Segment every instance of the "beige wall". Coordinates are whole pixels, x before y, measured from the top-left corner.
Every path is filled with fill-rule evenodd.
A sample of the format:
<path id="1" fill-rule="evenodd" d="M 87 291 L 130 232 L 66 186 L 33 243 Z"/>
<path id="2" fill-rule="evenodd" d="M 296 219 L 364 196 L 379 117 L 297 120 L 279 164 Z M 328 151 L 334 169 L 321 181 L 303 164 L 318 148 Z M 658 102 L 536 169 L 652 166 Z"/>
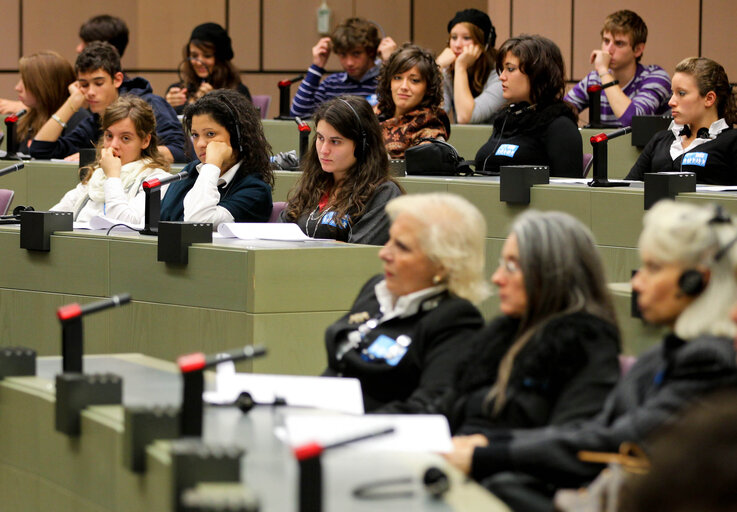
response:
<path id="1" fill-rule="evenodd" d="M 561 46 L 570 80 L 578 80 L 591 69 L 588 61 L 591 50 L 598 46 L 600 26 L 606 14 L 625 7 L 636 10 L 649 25 L 649 38 L 643 62 L 660 64 L 670 72 L 682 57 L 701 54 L 722 62 L 733 81 L 737 81 L 737 56 L 729 39 L 737 22 L 734 0 L 653 0 L 646 2 L 623 0 L 604 0 L 597 2 L 578 0 L 467 0 L 459 4 L 445 0 L 327 0 L 333 11 L 333 24 L 346 17 L 356 15 L 373 20 L 399 43 L 410 40 L 437 51 L 441 50 L 447 39 L 446 23 L 460 7 L 475 7 L 489 12 L 498 32 L 497 46 L 511 34 L 538 33 L 551 38 Z M 156 2 L 129 0 L 124 3 L 109 3 L 104 11 L 124 18 L 131 29 L 131 42 L 123 60 L 124 67 L 150 79 L 156 93 L 163 94 L 168 84 L 177 81 L 176 68 L 182 57 L 181 50 L 195 24 L 207 21 L 228 24 L 236 56 L 235 61 L 252 93 L 272 95 L 270 117 L 278 112 L 277 82 L 303 71 L 310 62 L 311 48 L 319 37 L 316 27 L 316 9 L 323 0 L 160 0 Z M 0 0 L 3 16 L 0 22 L 0 96 L 16 98 L 12 88 L 17 80 L 17 60 L 21 55 L 44 49 L 55 49 L 73 62 L 79 24 L 91 16 L 103 12 L 97 0 Z M 339 69 L 334 56 L 328 63 L 329 70 Z"/>

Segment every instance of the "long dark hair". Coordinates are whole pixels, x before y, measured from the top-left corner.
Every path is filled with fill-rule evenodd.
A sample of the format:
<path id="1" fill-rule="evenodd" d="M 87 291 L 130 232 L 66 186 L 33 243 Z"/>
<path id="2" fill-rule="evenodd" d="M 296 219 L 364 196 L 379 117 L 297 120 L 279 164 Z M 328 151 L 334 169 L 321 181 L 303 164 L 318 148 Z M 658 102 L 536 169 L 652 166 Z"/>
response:
<path id="1" fill-rule="evenodd" d="M 220 60 L 217 56 L 216 48 L 214 44 L 208 41 L 192 40 L 183 47 L 183 55 L 184 59 L 182 63 L 181 74 L 188 91 L 188 97 L 192 97 L 197 92 L 199 85 L 202 80 L 196 73 L 189 58 L 189 44 L 193 44 L 202 51 L 215 55 L 215 63 L 213 67 L 210 71 L 209 82 L 215 89 L 235 89 L 242 83 L 240 77 L 238 70 L 230 60 L 226 61 Z"/>
<path id="2" fill-rule="evenodd" d="M 364 135 L 366 144 L 365 150 L 354 166 L 348 171 L 332 206 L 339 218 L 348 214 L 352 222 L 363 216 L 367 204 L 377 187 L 387 181 L 395 181 L 389 176 L 388 158 L 382 133 L 378 120 L 367 101 L 363 97 L 351 96 L 342 96 L 323 103 L 314 114 L 315 127 L 321 121 L 325 121 L 344 137 L 360 146 Z M 314 209 L 323 195 L 330 192 L 335 184 L 333 175 L 323 171 L 316 148 L 316 137 L 314 135 L 302 165 L 302 175 L 296 185 L 289 194 L 286 218 L 291 221 L 296 221 L 301 215 Z"/>
<path id="3" fill-rule="evenodd" d="M 493 42 L 489 42 L 488 46 L 484 43 L 485 36 L 481 28 L 469 22 L 461 22 L 468 28 L 475 44 L 479 45 L 483 48 L 483 52 L 472 66 L 467 70 L 469 86 L 473 97 L 479 96 L 483 90 L 487 80 L 493 69 L 495 61 L 498 55 L 497 50 L 493 47 Z M 454 65 L 451 65 L 450 70 L 451 79 L 454 77 L 455 69 Z"/>
<path id="4" fill-rule="evenodd" d="M 565 67 L 562 55 L 558 46 L 550 39 L 537 35 L 522 35 L 508 39 L 502 44 L 497 55 L 496 66 L 497 72 L 501 73 L 507 53 L 510 53 L 519 59 L 519 68 L 529 78 L 531 103 L 537 105 L 539 110 L 552 104 L 561 101 L 565 94 Z"/>
<path id="5" fill-rule="evenodd" d="M 271 146 L 265 138 L 259 112 L 246 97 L 236 91 L 227 89 L 221 89 L 210 92 L 185 108 L 184 115 L 187 131 L 191 134 L 192 118 L 198 115 L 209 115 L 219 124 L 227 129 L 230 136 L 230 140 L 236 160 L 241 164 L 235 177 L 237 179 L 248 174 L 256 174 L 266 183 L 273 187 L 274 179 L 270 164 Z"/>
<path id="6" fill-rule="evenodd" d="M 378 109 L 384 116 L 393 116 L 396 108 L 392 96 L 391 87 L 392 79 L 395 75 L 404 73 L 416 65 L 427 87 L 423 100 L 415 107 L 419 109 L 428 107 L 434 109 L 438 109 L 443 99 L 442 82 L 442 76 L 433 56 L 429 51 L 413 44 L 406 43 L 393 53 L 387 62 L 382 66 L 378 81 L 377 93 L 379 98 Z"/>

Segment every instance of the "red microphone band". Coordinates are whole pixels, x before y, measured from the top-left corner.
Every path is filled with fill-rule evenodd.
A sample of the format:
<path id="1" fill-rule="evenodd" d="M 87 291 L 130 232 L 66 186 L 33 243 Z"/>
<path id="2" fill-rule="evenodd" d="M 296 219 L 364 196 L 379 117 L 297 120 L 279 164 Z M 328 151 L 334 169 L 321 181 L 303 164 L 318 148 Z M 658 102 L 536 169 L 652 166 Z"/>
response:
<path id="1" fill-rule="evenodd" d="M 297 460 L 301 461 L 313 458 L 319 456 L 323 451 L 323 447 L 319 443 L 315 442 L 311 442 L 297 447 L 294 449 L 294 453 Z"/>
<path id="2" fill-rule="evenodd" d="M 595 135 L 590 138 L 590 143 L 593 144 L 602 142 L 608 140 L 608 136 L 604 133 L 600 133 L 600 134 Z"/>
<path id="3" fill-rule="evenodd" d="M 5 123 L 14 123 L 18 121 L 18 115 L 17 117 L 14 113 L 13 115 L 7 116 L 5 119 Z"/>
<path id="4" fill-rule="evenodd" d="M 283 80 L 278 82 L 278 87 L 287 87 L 291 85 L 292 83 L 292 81 L 288 80 Z"/>
<path id="5" fill-rule="evenodd" d="M 187 373 L 204 369 L 206 364 L 206 357 L 204 353 L 194 353 L 186 355 L 181 356 L 177 359 L 177 363 L 182 373 Z"/>
<path id="6" fill-rule="evenodd" d="M 82 313 L 81 306 L 77 303 L 72 303 L 59 307 L 57 310 L 57 317 L 62 321 L 66 321 L 75 318 L 81 317 Z"/>
<path id="7" fill-rule="evenodd" d="M 158 187 L 161 185 L 160 180 L 157 178 L 151 178 L 148 180 L 144 181 L 142 185 L 144 189 L 150 189 Z"/>
<path id="8" fill-rule="evenodd" d="M 587 92 L 590 93 L 595 92 L 599 92 L 602 90 L 602 86 L 598 84 L 592 84 L 587 87 Z"/>

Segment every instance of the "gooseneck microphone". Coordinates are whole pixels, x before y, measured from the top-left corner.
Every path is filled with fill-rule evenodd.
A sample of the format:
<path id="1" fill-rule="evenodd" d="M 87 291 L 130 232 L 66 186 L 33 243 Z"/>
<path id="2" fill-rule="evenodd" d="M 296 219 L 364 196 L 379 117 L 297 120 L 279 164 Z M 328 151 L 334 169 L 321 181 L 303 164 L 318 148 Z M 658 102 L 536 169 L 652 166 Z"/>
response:
<path id="1" fill-rule="evenodd" d="M 105 299 L 91 303 L 82 305 L 73 303 L 57 308 L 57 317 L 62 321 L 66 321 L 89 314 L 126 304 L 131 301 L 131 296 L 128 292 L 122 294 L 114 295 L 108 299 Z"/>
<path id="2" fill-rule="evenodd" d="M 602 133 L 592 136 L 590 139 L 591 144 L 599 143 L 613 139 L 624 135 L 632 132 L 632 126 L 626 126 L 624 127 L 609 133 Z"/>
<path id="3" fill-rule="evenodd" d="M 143 181 L 142 186 L 144 190 L 153 190 L 157 189 L 166 184 L 184 179 L 190 174 L 186 171 L 183 171 L 161 179 L 157 178 L 151 178 L 145 181 Z"/>
<path id="4" fill-rule="evenodd" d="M 291 79 L 279 81 L 278 83 L 279 93 L 279 115 L 277 119 L 287 120 L 291 119 L 290 112 L 290 88 L 292 84 L 301 80 L 304 78 L 304 73 Z"/>
<path id="5" fill-rule="evenodd" d="M 16 149 L 17 139 L 16 126 L 19 119 L 28 112 L 25 108 L 16 113 L 8 116 L 5 118 L 6 134 L 6 158 L 11 158 L 16 157 Z"/>
<path id="6" fill-rule="evenodd" d="M 14 172 L 24 168 L 24 163 L 21 162 L 4 168 L 0 170 L 0 176 Z"/>
<path id="7" fill-rule="evenodd" d="M 629 186 L 629 183 L 620 181 L 608 181 L 608 160 L 607 151 L 608 141 L 632 132 L 632 129 L 630 125 L 608 133 L 600 133 L 595 135 L 590 138 L 590 142 L 592 146 L 593 158 L 593 179 L 587 184 L 592 187 L 618 187 Z"/>

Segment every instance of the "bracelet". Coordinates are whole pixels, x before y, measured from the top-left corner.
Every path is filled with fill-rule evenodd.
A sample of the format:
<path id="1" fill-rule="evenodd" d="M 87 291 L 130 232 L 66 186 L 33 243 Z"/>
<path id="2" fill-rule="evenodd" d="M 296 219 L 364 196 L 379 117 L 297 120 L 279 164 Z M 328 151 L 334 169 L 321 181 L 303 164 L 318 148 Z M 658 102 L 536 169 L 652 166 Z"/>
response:
<path id="1" fill-rule="evenodd" d="M 52 114 L 51 118 L 58 123 L 64 128 L 68 127 L 67 126 L 67 124 L 59 118 L 56 114 Z"/>
<path id="2" fill-rule="evenodd" d="M 619 82 L 618 80 L 614 80 L 605 84 L 602 84 L 602 89 L 609 88 L 607 87 L 613 86 L 619 84 Z"/>

